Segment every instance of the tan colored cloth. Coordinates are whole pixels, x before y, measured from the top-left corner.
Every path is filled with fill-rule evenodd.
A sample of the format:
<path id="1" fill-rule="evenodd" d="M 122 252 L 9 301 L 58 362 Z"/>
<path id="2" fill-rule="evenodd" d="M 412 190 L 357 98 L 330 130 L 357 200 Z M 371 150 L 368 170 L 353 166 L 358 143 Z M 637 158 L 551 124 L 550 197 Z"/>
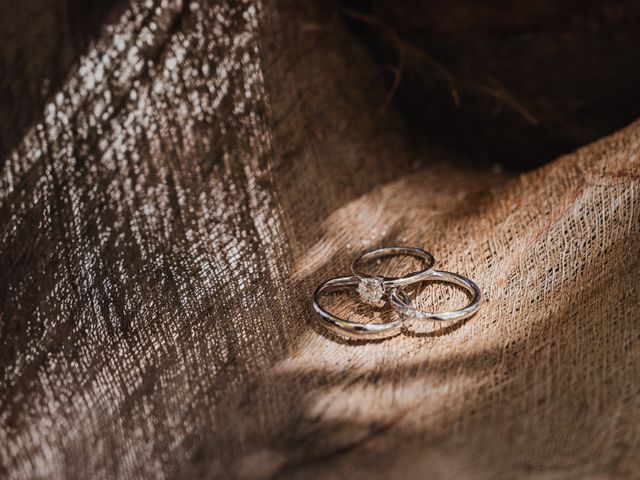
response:
<path id="1" fill-rule="evenodd" d="M 38 120 L 5 161 L 0 175 L 0 279 L 1 316 L 0 463 L 6 478 L 537 478 L 637 478 L 640 474 L 640 264 L 640 123 L 531 173 L 512 177 L 462 168 L 455 157 L 435 149 L 414 153 L 405 146 L 401 122 L 378 113 L 385 91 L 369 58 L 332 15 L 303 11 L 299 5 L 223 2 L 130 4 L 86 51 Z M 470 276 L 480 285 L 485 299 L 480 313 L 469 321 L 437 331 L 409 330 L 397 338 L 368 344 L 336 340 L 317 328 L 310 306 L 310 291 L 324 278 L 347 271 L 352 256 L 367 246 L 398 243 L 419 246 L 434 252 L 441 267 Z M 426 289 L 419 302 L 444 307 L 461 299 L 446 290 Z"/>

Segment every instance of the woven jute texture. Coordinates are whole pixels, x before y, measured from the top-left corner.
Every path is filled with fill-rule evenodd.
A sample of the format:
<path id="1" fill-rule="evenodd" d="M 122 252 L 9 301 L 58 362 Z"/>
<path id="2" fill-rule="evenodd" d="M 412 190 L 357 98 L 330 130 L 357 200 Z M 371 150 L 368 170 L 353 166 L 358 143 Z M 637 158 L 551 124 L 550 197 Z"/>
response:
<path id="1" fill-rule="evenodd" d="M 475 478 L 595 479 L 640 478 L 640 123 L 532 172 L 516 176 L 472 170 L 453 155 L 428 146 L 416 151 L 406 146 L 403 123 L 390 111 L 379 113 L 386 91 L 372 60 L 333 13 L 301 3 L 132 1 L 111 16 L 3 161 L 0 173 L 0 474 L 7 479 L 38 478 Z M 479 283 L 485 299 L 478 315 L 465 322 L 437 329 L 410 324 L 399 337 L 372 343 L 339 340 L 317 328 L 309 294 L 322 279 L 347 272 L 351 258 L 363 248 L 387 244 L 415 245 L 433 252 L 441 268 L 465 274 Z M 434 284 L 418 292 L 420 304 L 442 309 L 464 301 L 462 294 Z M 338 309 L 348 316 L 352 298 Z"/>

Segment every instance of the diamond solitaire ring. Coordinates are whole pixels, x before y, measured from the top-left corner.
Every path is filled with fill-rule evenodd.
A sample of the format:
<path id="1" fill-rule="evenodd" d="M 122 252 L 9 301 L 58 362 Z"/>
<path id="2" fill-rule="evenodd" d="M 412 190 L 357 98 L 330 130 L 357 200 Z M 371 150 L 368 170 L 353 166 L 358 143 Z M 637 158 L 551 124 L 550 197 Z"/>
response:
<path id="1" fill-rule="evenodd" d="M 357 290 L 362 300 L 368 304 L 380 307 L 384 305 L 386 300 L 386 294 L 391 288 L 400 287 L 424 280 L 431 275 L 432 269 L 435 263 L 434 257 L 428 252 L 419 248 L 411 247 L 390 246 L 368 250 L 359 255 L 352 263 L 351 268 L 353 275 L 359 282 L 357 286 Z M 376 276 L 368 274 L 363 270 L 364 265 L 378 259 L 390 256 L 411 256 L 423 260 L 424 264 L 422 270 L 395 277 L 380 276 Z"/>
<path id="2" fill-rule="evenodd" d="M 367 340 L 388 338 L 399 334 L 403 322 L 403 318 L 399 317 L 384 323 L 375 324 L 354 322 L 345 320 L 327 311 L 322 305 L 320 300 L 322 296 L 336 291 L 354 288 L 358 284 L 359 280 L 352 276 L 345 276 L 330 279 L 324 282 L 317 287 L 313 293 L 312 302 L 314 309 L 320 316 L 320 323 L 326 328 L 339 335 L 354 339 L 367 339 Z"/>

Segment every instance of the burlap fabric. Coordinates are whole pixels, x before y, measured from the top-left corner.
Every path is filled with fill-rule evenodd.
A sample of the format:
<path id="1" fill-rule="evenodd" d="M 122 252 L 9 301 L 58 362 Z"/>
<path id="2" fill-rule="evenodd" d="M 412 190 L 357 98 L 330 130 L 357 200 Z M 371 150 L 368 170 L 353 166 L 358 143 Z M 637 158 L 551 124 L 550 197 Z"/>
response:
<path id="1" fill-rule="evenodd" d="M 501 175 L 462 168 L 458 159 L 434 148 L 416 153 L 405 146 L 401 122 L 378 112 L 385 93 L 376 68 L 336 17 L 294 3 L 132 2 L 112 18 L 68 73 L 62 85 L 4 160 L 0 177 L 0 280 L 1 318 L 0 461 L 5 478 L 537 478 L 637 478 L 640 474 L 640 289 L 638 282 L 640 223 L 640 123 L 524 176 Z M 321 279 L 348 271 L 349 259 L 364 247 L 394 243 L 422 246 L 436 254 L 440 266 L 475 278 L 486 298 L 479 315 L 466 322 L 436 331 L 411 328 L 392 340 L 365 344 L 341 341 L 315 328 L 309 293 Z M 441 307 L 461 300 L 447 290 L 427 289 L 419 301 Z"/>

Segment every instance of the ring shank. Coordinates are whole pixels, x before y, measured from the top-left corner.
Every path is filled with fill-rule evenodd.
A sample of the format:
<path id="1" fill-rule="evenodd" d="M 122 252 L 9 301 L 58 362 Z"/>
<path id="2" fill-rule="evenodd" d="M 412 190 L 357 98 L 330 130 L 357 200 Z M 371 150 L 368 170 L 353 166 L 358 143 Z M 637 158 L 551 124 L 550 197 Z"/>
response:
<path id="1" fill-rule="evenodd" d="M 470 293 L 472 297 L 471 302 L 463 308 L 458 310 L 445 312 L 427 312 L 415 308 L 413 302 L 403 290 L 399 288 L 393 290 L 390 295 L 389 299 L 394 309 L 404 317 L 429 321 L 448 322 L 456 321 L 471 317 L 478 311 L 481 298 L 481 293 L 479 287 L 471 280 L 455 273 L 437 270 L 434 270 L 428 278 L 421 281 L 442 281 L 460 286 Z"/>
<path id="2" fill-rule="evenodd" d="M 392 337 L 400 333 L 400 328 L 403 321 L 402 317 L 380 324 L 368 324 L 348 321 L 334 315 L 324 309 L 320 303 L 320 297 L 324 294 L 347 288 L 354 288 L 358 285 L 359 281 L 356 277 L 350 276 L 332 278 L 324 282 L 316 288 L 313 294 L 313 306 L 315 310 L 320 316 L 319 320 L 322 326 L 339 335 L 355 339 L 379 339 Z"/>
<path id="3" fill-rule="evenodd" d="M 410 256 L 418 258 L 426 262 L 422 270 L 415 272 L 411 272 L 405 275 L 396 277 L 376 276 L 381 279 L 386 287 L 398 287 L 415 283 L 427 278 L 431 275 L 435 260 L 431 254 L 422 249 L 414 247 L 388 246 L 373 249 L 366 251 L 357 257 L 352 263 L 351 268 L 354 275 L 357 279 L 373 278 L 375 276 L 366 273 L 362 269 L 363 264 L 381 258 L 391 256 Z"/>

